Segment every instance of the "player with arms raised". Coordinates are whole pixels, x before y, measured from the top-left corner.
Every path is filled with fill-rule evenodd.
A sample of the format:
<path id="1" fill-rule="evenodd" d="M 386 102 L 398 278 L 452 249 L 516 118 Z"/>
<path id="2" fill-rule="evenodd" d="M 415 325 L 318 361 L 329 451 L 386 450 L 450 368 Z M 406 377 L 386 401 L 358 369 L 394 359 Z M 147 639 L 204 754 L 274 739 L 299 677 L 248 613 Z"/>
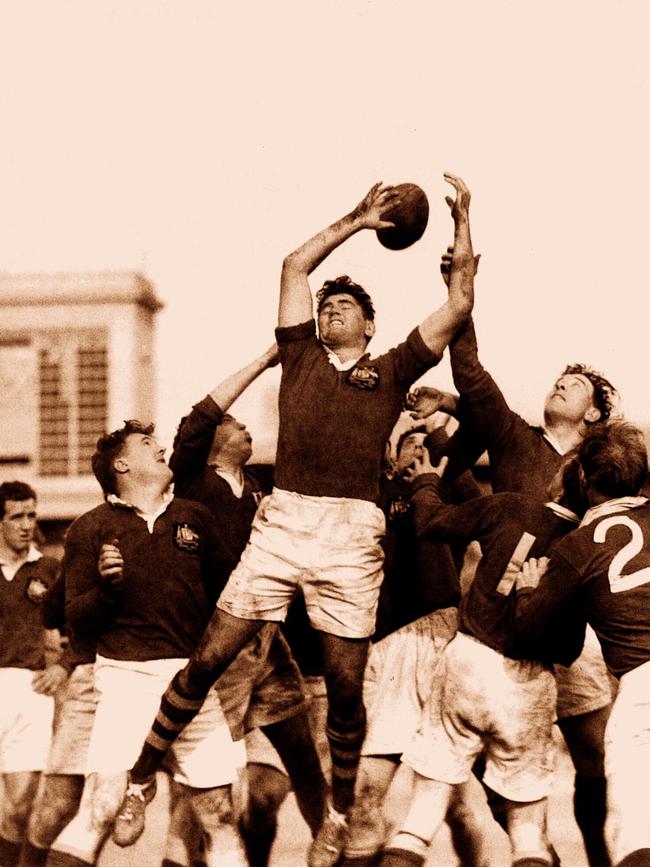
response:
<path id="1" fill-rule="evenodd" d="M 470 313 L 473 302 L 473 258 L 468 220 L 469 192 L 460 178 L 444 175 L 457 191 L 455 203 L 449 199 L 455 224 L 455 246 L 447 301 L 411 332 L 406 341 L 378 358 L 370 359 L 365 351 L 375 329 L 373 303 L 364 289 L 345 276 L 326 282 L 318 294 L 318 337 L 308 276 L 332 251 L 358 231 L 390 226 L 383 216 L 397 201 L 393 188 L 376 184 L 354 210 L 312 238 L 283 260 L 277 337 L 282 368 L 279 402 L 280 425 L 274 490 L 257 511 L 249 543 L 221 596 L 213 618 L 191 662 L 170 684 L 142 753 L 132 772 L 132 783 L 146 787 L 182 723 L 191 720 L 192 711 L 183 710 L 205 694 L 241 648 L 268 620 L 282 621 L 299 583 L 302 587 L 311 624 L 321 634 L 329 705 L 328 734 L 333 765 L 332 804 L 308 855 L 311 867 L 335 863 L 343 844 L 365 727 L 362 687 L 369 637 L 373 632 L 383 559 L 380 542 L 386 524 L 377 505 L 383 450 L 411 384 L 437 363 L 453 334 Z M 164 723 L 172 716 L 174 727 Z"/>

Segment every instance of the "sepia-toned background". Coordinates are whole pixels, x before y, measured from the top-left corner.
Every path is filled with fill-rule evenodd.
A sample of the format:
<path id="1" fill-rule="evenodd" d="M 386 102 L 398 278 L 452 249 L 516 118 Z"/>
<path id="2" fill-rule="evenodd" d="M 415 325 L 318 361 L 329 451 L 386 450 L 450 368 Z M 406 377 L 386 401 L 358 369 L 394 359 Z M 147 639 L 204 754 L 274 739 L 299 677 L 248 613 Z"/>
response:
<path id="1" fill-rule="evenodd" d="M 281 258 L 305 239 L 352 208 L 374 181 L 419 183 L 431 199 L 429 227 L 420 243 L 401 253 L 386 251 L 369 232 L 354 237 L 317 270 L 313 282 L 347 272 L 372 292 L 379 314 L 375 353 L 395 343 L 445 298 L 437 259 L 452 237 L 442 171 L 460 174 L 471 187 L 474 248 L 482 253 L 475 314 L 482 359 L 516 409 L 539 421 L 544 394 L 566 361 L 590 361 L 618 386 L 628 418 L 650 427 L 647 387 L 647 203 L 650 192 L 648 9 L 646 0 L 468 0 L 359 0 L 248 2 L 148 0 L 2 0 L 0 12 L 0 476 L 35 478 L 54 533 L 76 505 L 98 497 L 85 460 L 97 424 L 115 426 L 136 410 L 153 416 L 168 447 L 179 417 L 215 383 L 262 351 L 272 341 Z M 273 458 L 277 370 L 264 375 L 234 408 L 254 434 L 257 458 Z M 426 381 L 448 389 L 451 381 L 447 360 Z"/>

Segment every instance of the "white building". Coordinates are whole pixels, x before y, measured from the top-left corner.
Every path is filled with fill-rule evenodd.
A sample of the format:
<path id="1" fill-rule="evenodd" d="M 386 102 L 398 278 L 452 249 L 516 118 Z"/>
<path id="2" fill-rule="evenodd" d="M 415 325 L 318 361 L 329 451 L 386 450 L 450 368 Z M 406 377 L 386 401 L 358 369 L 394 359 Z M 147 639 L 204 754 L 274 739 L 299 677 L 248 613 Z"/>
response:
<path id="1" fill-rule="evenodd" d="M 155 362 L 153 354 L 155 314 L 162 306 L 151 283 L 138 272 L 102 272 L 94 273 L 0 275 L 0 481 L 18 479 L 30 483 L 38 493 L 40 518 L 61 526 L 101 501 L 101 492 L 91 470 L 90 457 L 100 434 L 120 426 L 125 418 L 155 419 Z"/>

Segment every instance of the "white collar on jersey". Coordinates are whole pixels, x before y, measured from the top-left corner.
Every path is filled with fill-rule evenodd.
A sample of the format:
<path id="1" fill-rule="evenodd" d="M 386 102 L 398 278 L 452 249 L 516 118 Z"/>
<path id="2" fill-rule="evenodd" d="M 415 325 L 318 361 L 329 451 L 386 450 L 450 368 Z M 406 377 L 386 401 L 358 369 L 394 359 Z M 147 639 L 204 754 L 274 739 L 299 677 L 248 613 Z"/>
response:
<path id="1" fill-rule="evenodd" d="M 112 505 L 129 508 L 145 521 L 151 534 L 153 531 L 153 527 L 157 518 L 165 512 L 173 498 L 173 486 L 172 485 L 164 492 L 161 506 L 152 514 L 146 514 L 136 506 L 123 500 L 115 494 L 108 494 L 105 500 Z"/>
<path id="2" fill-rule="evenodd" d="M 558 441 L 542 426 L 543 437 L 559 455 L 564 456 L 573 449 L 569 449 L 568 451 L 563 451 Z"/>
<path id="3" fill-rule="evenodd" d="M 244 480 L 243 473 L 241 473 L 239 478 L 232 473 L 224 469 L 213 466 L 215 473 L 226 481 L 235 497 L 239 499 L 242 497 L 244 488 Z"/>
<path id="4" fill-rule="evenodd" d="M 0 567 L 2 567 L 2 573 L 7 581 L 11 581 L 15 576 L 21 567 L 26 563 L 36 562 L 42 558 L 43 554 L 32 544 L 29 549 L 25 557 L 18 561 L 10 563 L 6 562 L 0 556 Z"/>
<path id="5" fill-rule="evenodd" d="M 577 525 L 580 521 L 579 517 L 569 509 L 553 501 L 549 501 L 544 504 L 547 508 L 559 516 Z"/>
<path id="6" fill-rule="evenodd" d="M 648 498 L 641 496 L 627 496 L 609 500 L 592 507 L 585 513 L 580 526 L 585 526 L 597 519 L 605 515 L 620 511 L 623 511 L 639 507 L 648 502 Z"/>
<path id="7" fill-rule="evenodd" d="M 328 356 L 329 361 L 338 371 L 347 371 L 353 368 L 363 356 L 365 352 L 360 354 L 357 358 L 344 362 L 340 360 L 336 354 L 324 344 L 322 344 Z"/>

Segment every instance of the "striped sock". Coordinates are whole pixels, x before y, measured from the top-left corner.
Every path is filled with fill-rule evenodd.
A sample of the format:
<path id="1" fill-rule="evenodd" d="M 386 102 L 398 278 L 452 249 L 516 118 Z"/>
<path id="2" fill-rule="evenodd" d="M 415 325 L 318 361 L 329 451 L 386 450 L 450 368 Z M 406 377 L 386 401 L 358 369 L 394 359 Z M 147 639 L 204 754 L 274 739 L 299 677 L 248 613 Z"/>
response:
<path id="1" fill-rule="evenodd" d="M 327 736 L 330 749 L 332 764 L 332 799 L 335 809 L 339 812 L 345 814 L 352 804 L 354 799 L 354 790 L 360 758 L 360 753 L 365 735 L 365 711 L 360 720 L 356 719 L 350 724 L 345 726 L 329 717 L 327 725 Z"/>
<path id="2" fill-rule="evenodd" d="M 168 749 L 187 725 L 192 721 L 201 708 L 210 687 L 191 690 L 181 685 L 181 677 L 184 670 L 180 670 L 173 678 L 162 697 L 160 706 L 152 727 L 147 736 L 140 755 L 131 772 L 131 781 L 141 784 L 149 780 L 159 768 Z"/>

